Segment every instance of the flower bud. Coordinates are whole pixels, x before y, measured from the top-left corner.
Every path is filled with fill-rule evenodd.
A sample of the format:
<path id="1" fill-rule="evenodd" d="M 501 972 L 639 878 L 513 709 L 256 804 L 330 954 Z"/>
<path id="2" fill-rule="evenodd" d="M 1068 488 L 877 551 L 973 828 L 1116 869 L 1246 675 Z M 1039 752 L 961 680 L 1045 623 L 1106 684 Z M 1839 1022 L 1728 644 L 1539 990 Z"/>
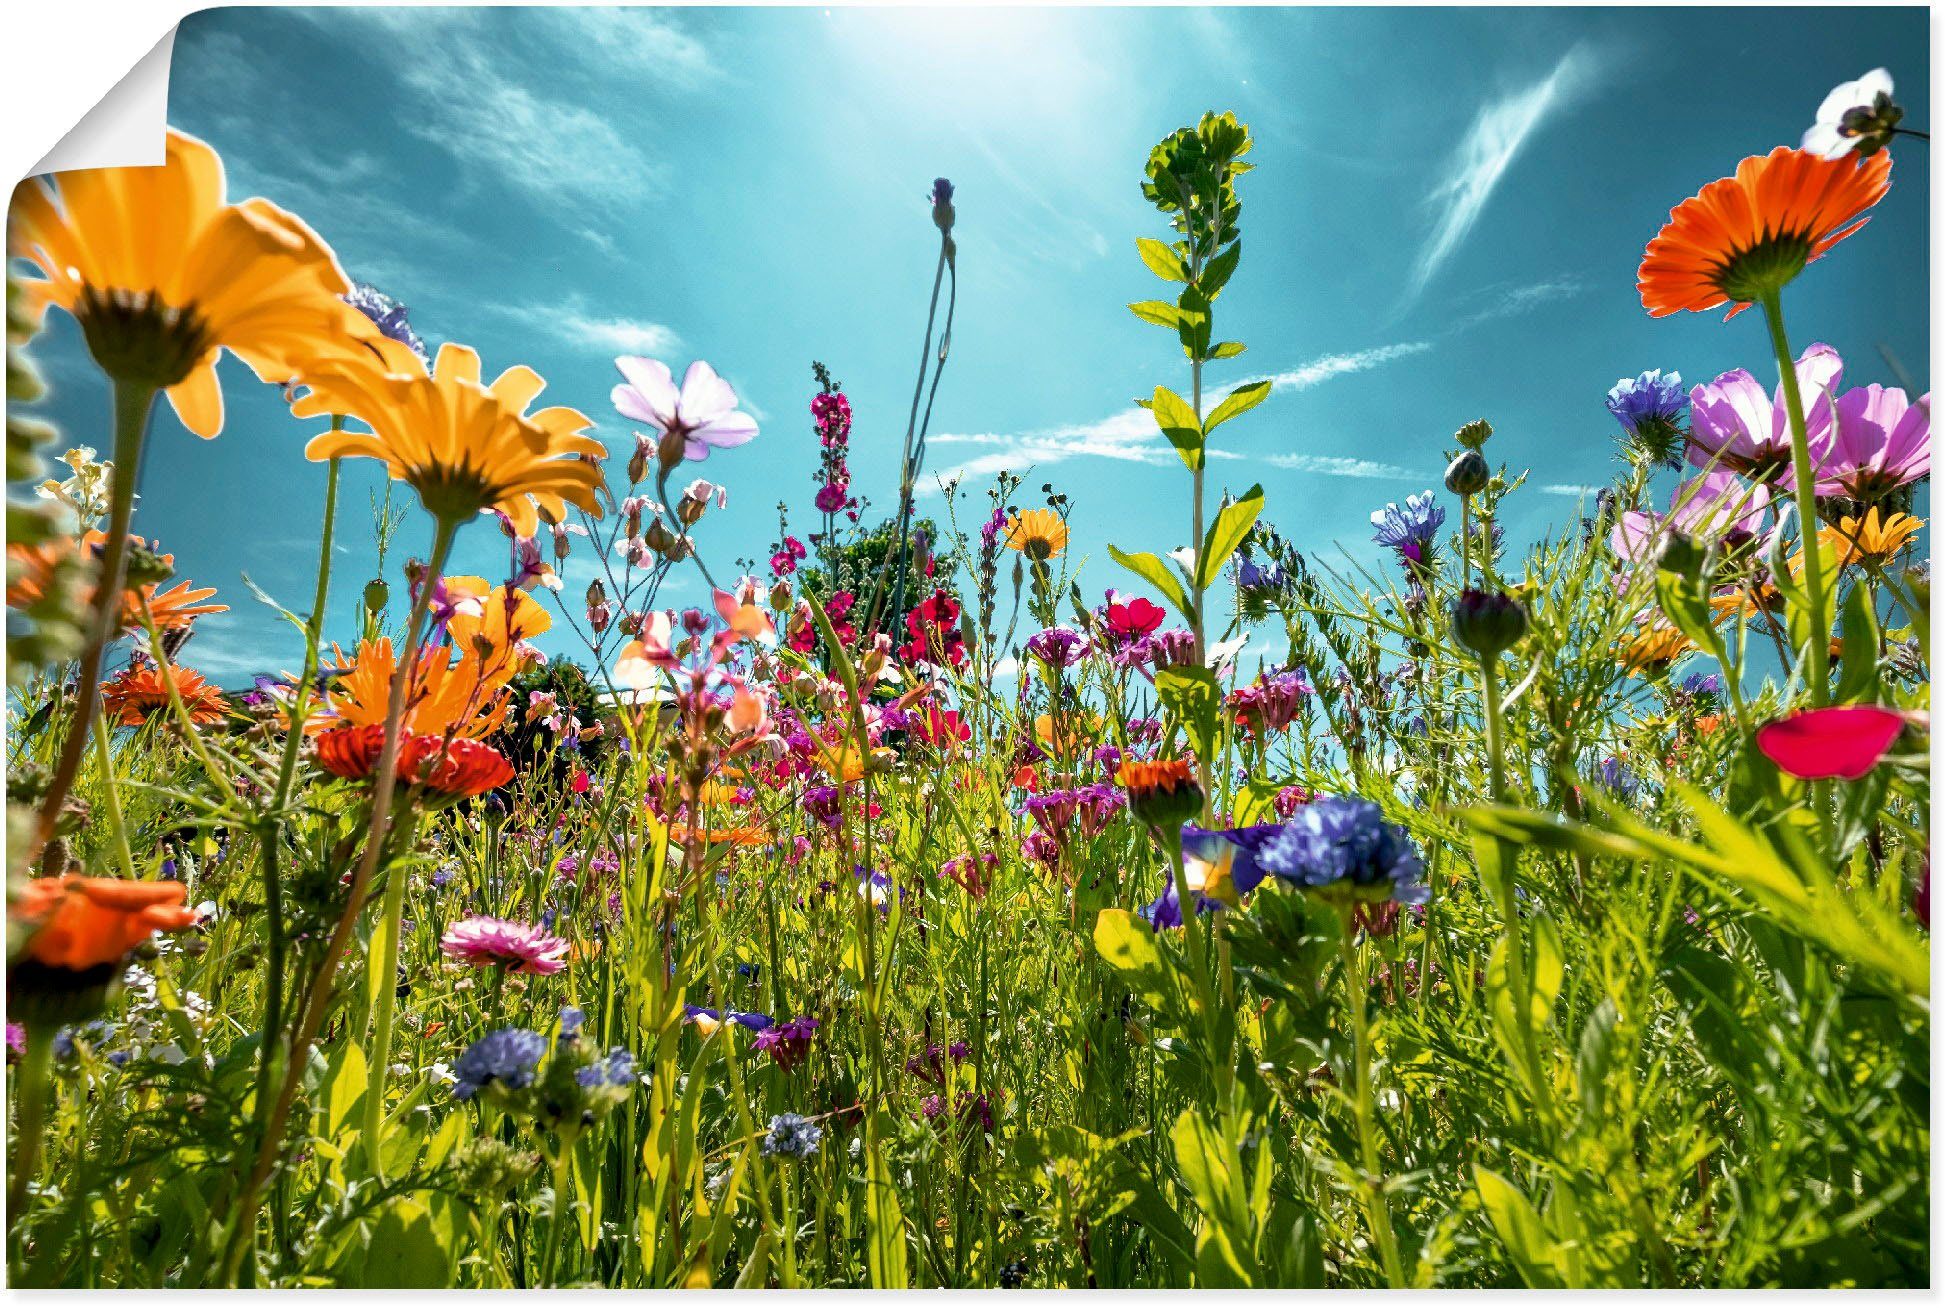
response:
<path id="1" fill-rule="evenodd" d="M 686 526 L 694 526 L 703 516 L 707 507 L 707 498 L 694 498 L 685 494 L 677 503 L 676 514 L 679 520 Z"/>
<path id="2" fill-rule="evenodd" d="M 1490 659 L 1515 645 L 1526 633 L 1528 622 L 1526 611 L 1518 600 L 1505 592 L 1483 592 L 1468 588 L 1451 606 L 1451 620 L 1454 635 L 1458 642 L 1484 659 Z"/>
<path id="3" fill-rule="evenodd" d="M 1449 491 L 1460 496 L 1470 496 L 1485 489 L 1490 479 L 1490 470 L 1482 455 L 1474 448 L 1465 448 L 1449 464 L 1445 474 L 1444 482 Z"/>
<path id="4" fill-rule="evenodd" d="M 651 550 L 661 555 L 668 555 L 677 539 L 658 517 L 650 523 L 644 537 L 645 542 Z"/>
<path id="5" fill-rule="evenodd" d="M 389 601 L 389 585 L 381 578 L 374 578 L 366 583 L 363 592 L 363 602 L 368 613 L 375 615 L 383 612 Z"/>
<path id="6" fill-rule="evenodd" d="M 949 233 L 954 225 L 956 216 L 953 204 L 954 187 L 948 179 L 942 177 L 935 179 L 931 193 L 933 221 L 942 233 Z"/>
<path id="7" fill-rule="evenodd" d="M 781 613 L 792 606 L 792 594 L 789 583 L 779 580 L 772 585 L 769 594 L 769 603 L 773 612 Z"/>
<path id="8" fill-rule="evenodd" d="M 1461 427 L 1454 437 L 1465 449 L 1478 451 L 1493 434 L 1493 429 L 1490 423 L 1482 418 L 1468 423 Z"/>
<path id="9" fill-rule="evenodd" d="M 656 450 L 658 463 L 662 472 L 667 473 L 679 466 L 685 457 L 686 437 L 680 425 L 669 428 L 658 441 Z"/>

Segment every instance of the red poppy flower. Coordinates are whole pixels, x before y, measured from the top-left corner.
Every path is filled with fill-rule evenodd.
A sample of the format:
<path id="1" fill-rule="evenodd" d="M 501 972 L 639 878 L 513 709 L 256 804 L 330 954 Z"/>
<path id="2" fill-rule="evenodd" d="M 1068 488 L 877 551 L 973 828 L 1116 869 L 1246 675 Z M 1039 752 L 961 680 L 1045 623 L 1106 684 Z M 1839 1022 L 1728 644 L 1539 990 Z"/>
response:
<path id="1" fill-rule="evenodd" d="M 477 796 L 507 783 L 515 775 L 512 766 L 496 749 L 477 741 L 457 737 L 448 743 L 441 736 L 413 736 L 404 743 L 399 764 L 399 776 L 402 781 L 421 783 L 431 790 L 450 796 Z"/>
<path id="2" fill-rule="evenodd" d="M 1108 628 L 1117 641 L 1125 642 L 1150 634 L 1159 628 L 1165 616 L 1164 610 L 1153 602 L 1138 597 L 1125 601 L 1114 600 L 1107 605 L 1106 616 Z"/>
<path id="3" fill-rule="evenodd" d="M 318 763 L 325 771 L 342 778 L 355 780 L 369 778 L 376 767 L 382 749 L 384 733 L 383 723 L 361 726 L 340 727 L 324 732 L 317 737 L 315 744 Z"/>
<path id="4" fill-rule="evenodd" d="M 1776 765 L 1791 776 L 1807 780 L 1838 778 L 1854 781 L 1864 777 L 1882 759 L 1905 726 L 1905 718 L 1893 711 L 1873 705 L 1848 705 L 1800 712 L 1763 726 L 1755 735 L 1759 748 Z"/>

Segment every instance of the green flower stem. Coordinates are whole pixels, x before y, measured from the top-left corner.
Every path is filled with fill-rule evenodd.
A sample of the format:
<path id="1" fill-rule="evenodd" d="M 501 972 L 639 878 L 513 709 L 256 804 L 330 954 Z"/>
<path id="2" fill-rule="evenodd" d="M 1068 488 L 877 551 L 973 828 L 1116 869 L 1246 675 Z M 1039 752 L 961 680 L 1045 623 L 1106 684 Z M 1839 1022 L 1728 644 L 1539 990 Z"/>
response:
<path id="1" fill-rule="evenodd" d="M 1471 588 L 1471 552 L 1472 534 L 1471 530 L 1470 495 L 1460 495 L 1461 519 L 1460 544 L 1459 552 L 1462 569 L 1462 590 Z"/>
<path id="2" fill-rule="evenodd" d="M 1349 911 L 1345 913 L 1339 943 L 1352 1018 L 1354 1063 L 1352 1097 L 1362 1173 L 1357 1187 L 1390 1288 L 1407 1287 L 1381 1176 L 1381 1163 L 1373 1118 L 1370 1073 L 1371 1064 L 1367 1005 L 1367 983 L 1354 939 L 1356 928 Z"/>
<path id="3" fill-rule="evenodd" d="M 403 867 L 389 868 L 378 930 L 382 932 L 380 951 L 372 966 L 376 987 L 370 1018 L 373 1034 L 364 1107 L 364 1136 L 371 1173 L 376 1179 L 384 1180 L 383 1151 L 385 1085 L 389 1070 L 396 1006 L 397 976 L 407 875 Z M 402 848 L 410 845 L 416 814 L 407 807 L 395 843 Z"/>
<path id="4" fill-rule="evenodd" d="M 1798 378 L 1782 315 L 1779 292 L 1771 289 L 1762 296 L 1761 303 L 1778 363 L 1790 427 L 1794 489 L 1804 561 L 1804 583 L 1809 607 L 1810 633 L 1809 643 L 1810 681 L 1813 708 L 1829 704 L 1828 644 L 1829 640 L 1828 605 L 1822 559 L 1818 538 L 1814 474 Z"/>
<path id="5" fill-rule="evenodd" d="M 109 729 L 101 706 L 97 703 L 94 714 L 96 756 L 113 842 L 123 874 L 131 880 L 136 879 L 137 873 L 127 835 L 126 826 L 114 773 L 112 756 L 109 745 Z"/>
<path id="6" fill-rule="evenodd" d="M 53 838 L 63 805 L 77 776 L 98 699 L 101 668 L 105 649 L 119 627 L 128 540 L 145 431 L 158 389 L 151 385 L 118 380 L 114 382 L 114 451 L 110 517 L 94 597 L 94 608 L 86 646 L 81 658 L 75 711 L 40 812 L 31 858 Z"/>
<path id="7" fill-rule="evenodd" d="M 441 576 L 461 520 L 443 518 L 436 521 L 432 559 L 423 576 L 411 613 L 390 689 L 383 745 L 375 771 L 370 821 L 363 853 L 346 894 L 345 909 L 327 945 L 293 1033 L 288 1062 L 301 1067 L 330 1003 L 332 983 L 364 903 L 365 893 L 386 842 L 399 752 L 406 691 L 418 661 L 418 644 L 433 590 Z M 255 1163 L 231 1214 L 222 1283 L 234 1284 L 255 1224 L 255 1199 L 274 1164 L 278 1145 L 301 1077 L 286 1076 L 259 1142 Z"/>
<path id="8" fill-rule="evenodd" d="M 15 1147 L 7 1190 L 7 1211 L 10 1236 L 17 1231 L 26 1210 L 26 1189 L 38 1168 L 44 1133 L 52 1070 L 52 1050 L 55 1028 L 52 1023 L 43 1020 L 30 1023 L 27 1030 L 25 1054 L 13 1077 L 14 1089 Z"/>

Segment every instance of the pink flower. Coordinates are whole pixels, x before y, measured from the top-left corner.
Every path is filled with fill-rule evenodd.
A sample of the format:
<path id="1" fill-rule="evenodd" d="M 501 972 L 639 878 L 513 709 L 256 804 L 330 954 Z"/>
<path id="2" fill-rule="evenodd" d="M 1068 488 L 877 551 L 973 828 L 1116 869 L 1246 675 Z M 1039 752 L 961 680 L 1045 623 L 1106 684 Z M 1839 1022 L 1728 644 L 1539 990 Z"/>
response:
<path id="1" fill-rule="evenodd" d="M 1903 390 L 1872 385 L 1848 391 L 1836 399 L 1834 430 L 1829 449 L 1818 459 L 1816 492 L 1820 495 L 1843 495 L 1856 500 L 1872 500 L 1929 474 L 1929 393 L 1912 405 Z"/>
<path id="2" fill-rule="evenodd" d="M 1791 441 L 1785 400 L 1780 386 L 1773 396 L 1746 370 L 1736 369 L 1718 376 L 1712 383 L 1696 386 L 1691 393 L 1691 433 L 1687 457 L 1694 466 L 1725 468 L 1767 480 L 1778 474 L 1791 463 Z M 1806 418 L 1806 431 L 1812 456 L 1821 456 L 1831 441 L 1832 409 L 1831 398 L 1842 376 L 1843 363 L 1836 350 L 1824 343 L 1811 344 L 1796 362 L 1795 369 Z"/>
<path id="3" fill-rule="evenodd" d="M 1798 712 L 1760 728 L 1755 736 L 1760 750 L 1785 773 L 1804 780 L 1838 778 L 1853 781 L 1863 778 L 1882 759 L 1905 726 L 1905 718 L 1899 713 L 1873 705 L 1848 705 Z"/>
<path id="4" fill-rule="evenodd" d="M 736 392 L 702 360 L 691 362 L 678 392 L 669 368 L 658 361 L 638 356 L 620 356 L 614 362 L 627 381 L 611 391 L 612 404 L 622 416 L 651 425 L 663 436 L 682 439 L 684 456 L 693 460 L 707 459 L 710 448 L 730 448 L 746 443 L 758 433 L 756 421 L 738 410 Z"/>
<path id="5" fill-rule="evenodd" d="M 477 967 L 502 966 L 508 971 L 544 975 L 559 972 L 565 965 L 568 942 L 538 927 L 482 915 L 475 915 L 459 921 L 447 930 L 441 940 L 441 950 L 449 956 Z"/>

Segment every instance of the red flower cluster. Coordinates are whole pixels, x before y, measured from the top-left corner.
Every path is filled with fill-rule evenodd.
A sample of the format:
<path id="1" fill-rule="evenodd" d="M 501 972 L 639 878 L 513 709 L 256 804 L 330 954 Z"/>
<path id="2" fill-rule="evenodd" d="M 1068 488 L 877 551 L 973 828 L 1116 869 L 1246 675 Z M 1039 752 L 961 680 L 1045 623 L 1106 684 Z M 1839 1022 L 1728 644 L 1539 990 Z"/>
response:
<path id="1" fill-rule="evenodd" d="M 407 732 L 401 744 L 397 764 L 397 777 L 408 784 L 417 783 L 438 794 L 449 797 L 477 796 L 507 783 L 515 776 L 512 766 L 496 749 L 477 741 L 460 738 L 447 741 L 440 735 L 417 735 Z M 346 779 L 369 779 L 376 769 L 383 749 L 384 729 L 382 724 L 336 728 L 318 736 L 316 746 L 318 762 L 326 771 Z"/>
<path id="2" fill-rule="evenodd" d="M 933 594 L 906 614 L 906 623 L 911 639 L 898 649 L 899 656 L 909 662 L 922 661 L 959 668 L 965 663 L 967 656 L 960 628 L 961 605 L 944 589 L 936 589 Z"/>

